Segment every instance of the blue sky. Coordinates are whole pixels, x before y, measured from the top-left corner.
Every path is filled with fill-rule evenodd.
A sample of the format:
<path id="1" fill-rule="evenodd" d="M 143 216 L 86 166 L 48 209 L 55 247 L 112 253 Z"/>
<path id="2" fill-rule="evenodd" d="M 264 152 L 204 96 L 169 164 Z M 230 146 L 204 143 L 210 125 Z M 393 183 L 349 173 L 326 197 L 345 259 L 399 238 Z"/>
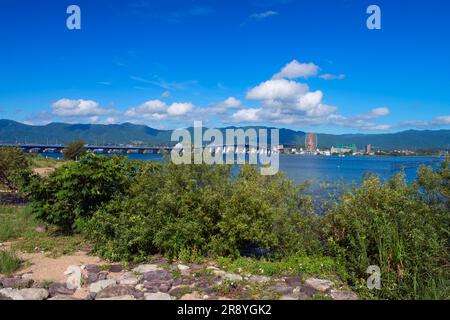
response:
<path id="1" fill-rule="evenodd" d="M 265 125 L 330 133 L 399 131 L 412 128 L 435 129 L 450 128 L 450 3 L 445 0 L 395 0 L 316 0 L 312 1 L 278 0 L 203 1 L 141 0 L 122 1 L 114 0 L 44 0 L 38 1 L 2 0 L 0 7 L 0 117 L 32 124 L 43 124 L 55 121 L 91 123 L 141 123 L 157 128 L 175 128 L 192 125 L 194 120 L 202 120 L 205 125 L 220 127 L 228 125 Z M 66 26 L 66 9 L 71 3 L 81 7 L 81 30 L 68 30 Z M 368 30 L 366 9 L 371 3 L 381 7 L 382 30 Z"/>

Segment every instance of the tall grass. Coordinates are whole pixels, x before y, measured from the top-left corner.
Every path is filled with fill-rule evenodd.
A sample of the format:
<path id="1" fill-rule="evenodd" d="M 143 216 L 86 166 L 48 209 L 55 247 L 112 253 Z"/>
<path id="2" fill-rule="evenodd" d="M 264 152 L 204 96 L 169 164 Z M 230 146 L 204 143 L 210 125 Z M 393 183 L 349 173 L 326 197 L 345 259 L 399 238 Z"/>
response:
<path id="1" fill-rule="evenodd" d="M 33 231 L 37 224 L 35 220 L 29 207 L 25 207 L 11 206 L 0 205 L 0 242 L 16 239 L 23 236 L 27 233 Z"/>
<path id="2" fill-rule="evenodd" d="M 11 251 L 6 251 L 0 250 L 0 274 L 2 274 L 9 275 L 18 270 L 21 266 L 21 261 L 15 253 Z"/>

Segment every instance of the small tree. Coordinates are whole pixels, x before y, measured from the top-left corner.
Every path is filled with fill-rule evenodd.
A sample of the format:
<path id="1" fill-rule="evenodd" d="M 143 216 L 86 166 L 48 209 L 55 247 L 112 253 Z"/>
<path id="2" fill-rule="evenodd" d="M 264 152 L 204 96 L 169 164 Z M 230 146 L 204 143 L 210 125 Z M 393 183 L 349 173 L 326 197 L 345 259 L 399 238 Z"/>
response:
<path id="1" fill-rule="evenodd" d="M 64 157 L 65 159 L 70 160 L 77 160 L 79 159 L 87 153 L 87 151 L 85 147 L 85 142 L 80 140 L 71 143 L 66 146 L 63 151 Z"/>
<path id="2" fill-rule="evenodd" d="M 25 173 L 29 172 L 30 163 L 27 157 L 20 149 L 16 148 L 6 147 L 2 147 L 0 150 L 0 184 L 8 188 L 12 191 L 17 191 L 19 188 L 20 182 Z"/>

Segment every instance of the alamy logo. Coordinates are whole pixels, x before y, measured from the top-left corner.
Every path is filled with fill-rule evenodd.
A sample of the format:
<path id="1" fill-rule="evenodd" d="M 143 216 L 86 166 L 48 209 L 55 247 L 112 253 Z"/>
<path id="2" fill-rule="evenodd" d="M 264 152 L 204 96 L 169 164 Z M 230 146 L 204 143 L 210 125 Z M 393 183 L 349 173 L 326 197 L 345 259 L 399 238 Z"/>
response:
<path id="1" fill-rule="evenodd" d="M 375 5 L 370 5 L 367 9 L 367 14 L 371 14 L 370 15 L 367 20 L 367 28 L 370 30 L 380 30 L 381 28 L 381 10 L 379 6 Z"/>
<path id="2" fill-rule="evenodd" d="M 367 268 L 366 273 L 370 274 L 369 278 L 368 278 L 366 283 L 369 290 L 371 290 L 375 289 L 380 290 L 381 288 L 381 271 L 379 266 L 376 265 L 372 265 Z"/>
<path id="3" fill-rule="evenodd" d="M 194 122 L 193 139 L 189 130 L 185 129 L 177 129 L 172 132 L 171 141 L 178 142 L 171 152 L 171 159 L 174 164 L 200 164 L 204 163 L 209 164 L 241 164 L 248 163 L 261 166 L 260 169 L 261 175 L 273 175 L 279 172 L 279 153 L 281 148 L 279 145 L 279 129 L 270 129 L 270 144 L 268 140 L 268 129 L 261 129 L 257 130 L 252 128 L 242 129 L 225 129 L 225 139 L 222 131 L 217 129 L 208 129 L 203 132 L 203 127 L 201 121 Z"/>
<path id="4" fill-rule="evenodd" d="M 71 15 L 66 19 L 66 25 L 69 30 L 80 30 L 81 28 L 81 10 L 79 6 L 75 5 L 70 5 L 67 9 L 66 13 Z"/>

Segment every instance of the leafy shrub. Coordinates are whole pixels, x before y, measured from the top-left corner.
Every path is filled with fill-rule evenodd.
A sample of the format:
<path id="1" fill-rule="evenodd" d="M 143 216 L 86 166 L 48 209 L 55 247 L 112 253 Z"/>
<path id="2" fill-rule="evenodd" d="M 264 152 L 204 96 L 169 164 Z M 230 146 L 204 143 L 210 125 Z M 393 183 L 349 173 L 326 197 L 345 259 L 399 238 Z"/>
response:
<path id="1" fill-rule="evenodd" d="M 326 218 L 325 231 L 329 238 L 328 247 L 331 252 L 344 260 L 351 276 L 355 287 L 366 287 L 365 282 L 368 276 L 365 272 L 370 265 L 378 265 L 381 269 L 381 291 L 374 290 L 370 293 L 382 298 L 399 299 L 442 297 L 446 290 L 439 291 L 436 287 L 447 288 L 448 272 L 444 269 L 449 257 L 448 252 L 448 229 L 444 230 L 444 215 L 448 216 L 449 212 L 437 211 L 422 198 L 417 188 L 406 185 L 403 175 L 399 174 L 386 183 L 381 183 L 378 177 L 372 176 L 363 181 L 362 186 L 345 193 Z"/>
<path id="2" fill-rule="evenodd" d="M 70 162 L 58 168 L 47 178 L 34 177 L 27 189 L 30 198 L 37 217 L 49 223 L 57 225 L 67 232 L 72 232 L 78 228 L 91 217 L 98 208 L 109 201 L 118 194 L 126 194 L 133 182 L 134 178 L 142 168 L 144 163 L 134 162 L 122 157 L 108 157 L 89 154 L 77 162 Z"/>
<path id="3" fill-rule="evenodd" d="M 319 244 L 312 216 L 308 217 L 309 200 L 299 195 L 303 188 L 297 188 L 283 176 L 261 177 L 253 166 L 243 166 L 240 175 L 236 180 L 232 175 L 229 166 L 187 165 L 176 165 L 166 161 L 159 171 L 151 175 L 142 175 L 130 191 L 131 196 L 125 199 L 119 197 L 97 211 L 88 225 L 88 233 L 96 244 L 97 251 L 111 259 L 144 259 L 149 253 L 160 252 L 173 257 L 195 259 L 199 256 L 227 254 L 238 255 L 249 248 L 261 249 L 282 255 L 316 250 Z"/>
<path id="4" fill-rule="evenodd" d="M 65 159 L 68 160 L 78 160 L 85 155 L 86 155 L 87 151 L 85 147 L 85 142 L 80 140 L 71 143 L 66 146 L 63 150 L 63 154 Z"/>
<path id="5" fill-rule="evenodd" d="M 3 186 L 8 188 L 13 191 L 17 191 L 21 185 L 23 185 L 30 173 L 30 163 L 27 157 L 21 150 L 17 148 L 7 147 L 0 147 L 0 188 L 3 184 Z"/>

